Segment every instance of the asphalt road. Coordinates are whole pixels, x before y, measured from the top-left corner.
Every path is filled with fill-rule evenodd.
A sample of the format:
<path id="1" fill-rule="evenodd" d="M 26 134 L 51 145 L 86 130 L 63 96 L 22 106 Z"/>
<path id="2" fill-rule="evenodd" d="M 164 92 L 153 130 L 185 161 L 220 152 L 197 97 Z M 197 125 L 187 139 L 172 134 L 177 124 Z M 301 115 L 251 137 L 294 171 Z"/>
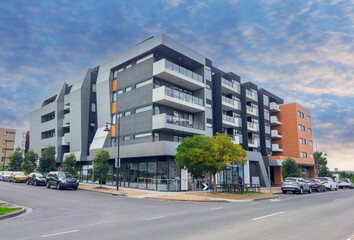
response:
<path id="1" fill-rule="evenodd" d="M 354 190 L 344 190 L 322 193 L 281 195 L 281 199 L 252 202 L 228 203 L 187 203 L 156 201 L 113 196 L 108 194 L 98 193 L 80 190 L 59 190 L 17 183 L 0 182 L 0 199 L 6 201 L 32 208 L 32 212 L 22 216 L 0 222 L 0 239 L 50 239 L 159 239 L 257 239 L 287 239 L 354 240 Z"/>

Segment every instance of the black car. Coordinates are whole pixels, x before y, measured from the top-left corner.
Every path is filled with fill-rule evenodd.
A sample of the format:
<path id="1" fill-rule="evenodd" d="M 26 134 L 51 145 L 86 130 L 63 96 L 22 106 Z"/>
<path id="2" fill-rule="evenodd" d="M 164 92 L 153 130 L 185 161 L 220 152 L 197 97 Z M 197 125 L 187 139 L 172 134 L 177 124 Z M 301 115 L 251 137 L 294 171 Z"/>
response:
<path id="1" fill-rule="evenodd" d="M 46 187 L 49 188 L 52 186 L 55 186 L 58 190 L 62 189 L 71 188 L 75 190 L 78 188 L 79 184 L 78 180 L 73 177 L 70 173 L 66 172 L 59 172 L 55 171 L 57 172 L 49 172 L 46 179 Z"/>
<path id="2" fill-rule="evenodd" d="M 46 175 L 48 175 L 44 173 L 40 173 L 34 172 L 29 174 L 27 180 L 27 184 L 33 184 L 34 186 L 43 185 L 43 186 L 46 185 Z"/>
<path id="3" fill-rule="evenodd" d="M 315 179 L 310 179 L 308 180 L 307 180 L 311 186 L 311 187 L 313 191 L 322 192 L 326 192 L 326 188 L 324 184 L 319 180 Z"/>

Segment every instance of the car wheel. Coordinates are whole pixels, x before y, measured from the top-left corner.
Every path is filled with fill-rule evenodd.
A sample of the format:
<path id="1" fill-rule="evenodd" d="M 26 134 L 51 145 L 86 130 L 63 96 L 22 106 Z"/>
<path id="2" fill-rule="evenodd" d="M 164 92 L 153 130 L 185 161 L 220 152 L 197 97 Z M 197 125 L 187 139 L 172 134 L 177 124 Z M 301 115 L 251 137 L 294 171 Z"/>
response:
<path id="1" fill-rule="evenodd" d="M 49 182 L 47 182 L 46 187 L 49 188 L 50 188 L 50 186 Z"/>
<path id="2" fill-rule="evenodd" d="M 56 186 L 57 190 L 61 190 L 60 184 L 58 182 Z"/>
<path id="3" fill-rule="evenodd" d="M 321 192 L 320 187 L 318 187 L 317 190 L 317 192 Z"/>
<path id="4" fill-rule="evenodd" d="M 339 188 L 335 187 L 335 191 L 339 190 L 337 189 Z"/>
<path id="5" fill-rule="evenodd" d="M 323 192 L 326 192 L 328 190 L 325 188 L 324 187 Z"/>
<path id="6" fill-rule="evenodd" d="M 37 186 L 37 181 L 35 180 L 33 184 L 35 186 Z"/>
<path id="7" fill-rule="evenodd" d="M 298 193 L 303 194 L 303 188 L 300 188 L 300 192 Z"/>
<path id="8" fill-rule="evenodd" d="M 309 194 L 313 193 L 312 192 L 312 188 L 310 187 L 308 191 Z"/>
<path id="9" fill-rule="evenodd" d="M 72 188 L 75 190 L 76 190 L 79 188 L 77 187 Z"/>
<path id="10" fill-rule="evenodd" d="M 29 180 L 26 181 L 27 185 L 29 185 Z"/>
<path id="11" fill-rule="evenodd" d="M 285 194 L 288 192 L 286 190 L 282 190 L 282 193 Z"/>

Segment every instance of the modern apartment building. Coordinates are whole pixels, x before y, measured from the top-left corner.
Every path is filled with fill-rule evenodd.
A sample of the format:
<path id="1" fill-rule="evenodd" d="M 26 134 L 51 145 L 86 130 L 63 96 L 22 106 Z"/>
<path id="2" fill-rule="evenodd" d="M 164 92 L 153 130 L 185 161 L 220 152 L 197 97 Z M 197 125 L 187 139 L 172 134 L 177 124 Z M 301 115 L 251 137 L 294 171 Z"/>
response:
<path id="1" fill-rule="evenodd" d="M 229 135 L 233 142 L 242 145 L 247 151 L 247 164 L 228 166 L 217 176 L 217 183 L 229 183 L 236 182 L 239 175 L 243 177 L 245 183 L 258 183 L 264 186 L 269 186 L 269 162 L 267 156 L 272 154 L 272 141 L 270 131 L 271 123 L 270 114 L 273 104 L 283 104 L 282 99 L 250 82 L 242 83 L 240 77 L 233 73 L 226 73 L 213 66 L 212 61 L 197 52 L 165 35 L 161 34 L 147 39 L 124 52 L 105 61 L 95 68 L 88 70 L 84 79 L 73 84 L 65 84 L 36 102 L 31 113 L 31 148 L 39 153 L 48 145 L 55 145 L 58 155 L 57 160 L 59 165 L 67 153 L 76 153 L 82 181 L 89 181 L 88 171 L 97 151 L 102 148 L 109 151 L 111 168 L 109 184 L 115 184 L 115 172 L 114 159 L 118 157 L 118 142 L 120 163 L 120 186 L 174 191 L 192 189 L 195 176 L 191 171 L 179 169 L 174 160 L 175 150 L 184 137 L 200 134 L 210 136 L 218 132 Z M 113 124 L 109 132 L 105 131 L 107 121 Z"/>
<path id="2" fill-rule="evenodd" d="M 26 148 L 26 147 L 28 143 L 28 132 L 24 130 L 13 129 L 5 128 L 0 128 L 0 157 L 1 161 L 0 164 L 1 166 L 5 165 L 5 167 L 7 167 L 9 162 L 9 156 L 13 154 L 14 150 L 18 147 L 20 147 L 23 153 L 27 152 L 28 148 Z"/>
<path id="3" fill-rule="evenodd" d="M 272 137 L 272 142 L 273 156 L 269 157 L 271 169 L 271 177 L 275 185 L 280 185 L 282 181 L 281 166 L 282 161 L 289 157 L 293 158 L 297 163 L 304 178 L 315 178 L 315 167 L 313 155 L 313 145 L 311 119 L 311 112 L 307 109 L 296 103 L 292 103 L 290 104 L 280 105 L 280 107 L 277 106 L 271 111 L 273 122 L 271 133 Z"/>

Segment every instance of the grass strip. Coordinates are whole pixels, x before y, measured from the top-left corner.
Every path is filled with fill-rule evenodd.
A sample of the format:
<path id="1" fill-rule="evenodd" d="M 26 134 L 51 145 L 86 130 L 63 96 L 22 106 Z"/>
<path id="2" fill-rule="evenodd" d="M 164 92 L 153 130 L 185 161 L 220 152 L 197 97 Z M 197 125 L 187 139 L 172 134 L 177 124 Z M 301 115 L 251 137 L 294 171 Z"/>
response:
<path id="1" fill-rule="evenodd" d="M 22 208 L 14 208 L 0 207 L 0 215 L 4 215 L 15 212 L 20 210 Z"/>

